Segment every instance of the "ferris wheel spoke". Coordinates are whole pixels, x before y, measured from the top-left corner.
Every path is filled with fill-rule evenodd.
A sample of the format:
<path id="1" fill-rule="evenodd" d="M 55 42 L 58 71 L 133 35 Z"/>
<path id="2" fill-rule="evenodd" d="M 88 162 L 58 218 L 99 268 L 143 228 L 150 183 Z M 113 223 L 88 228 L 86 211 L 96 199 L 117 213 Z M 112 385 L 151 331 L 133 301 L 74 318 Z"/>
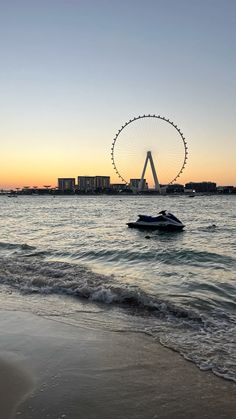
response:
<path id="1" fill-rule="evenodd" d="M 124 183 L 128 184 L 128 178 L 133 176 L 139 179 L 141 171 L 144 164 L 144 169 L 142 173 L 141 180 L 145 177 L 148 162 L 151 167 L 152 174 L 156 189 L 159 183 L 159 176 L 162 181 L 162 175 L 164 171 L 166 176 L 170 176 L 169 180 L 163 182 L 170 184 L 176 181 L 183 172 L 188 158 L 188 149 L 186 140 L 182 132 L 174 122 L 164 116 L 152 114 L 144 114 L 132 118 L 121 127 L 113 140 L 111 150 L 111 156 L 112 164 L 116 174 Z M 169 131 L 166 139 L 156 133 L 150 123 L 151 121 L 157 123 L 159 119 L 162 126 L 161 134 L 164 127 L 168 126 L 170 131 L 173 127 L 177 135 L 177 141 L 171 143 Z M 146 144 L 151 139 L 153 142 L 153 149 Z M 131 173 L 136 174 L 131 176 Z"/>

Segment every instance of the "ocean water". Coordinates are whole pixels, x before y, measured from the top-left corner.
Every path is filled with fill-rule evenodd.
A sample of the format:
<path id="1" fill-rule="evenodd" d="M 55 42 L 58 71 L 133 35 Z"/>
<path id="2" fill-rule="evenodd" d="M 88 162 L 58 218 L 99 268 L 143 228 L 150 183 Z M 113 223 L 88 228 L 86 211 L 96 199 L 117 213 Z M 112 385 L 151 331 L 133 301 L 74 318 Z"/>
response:
<path id="1" fill-rule="evenodd" d="M 135 332 L 146 333 L 158 342 L 178 352 L 203 370 L 208 370 L 227 379 L 236 380 L 236 196 L 197 196 L 193 198 L 182 196 L 123 196 L 84 196 L 60 197 L 22 196 L 12 199 L 1 195 L 0 238 L 0 298 L 2 308 L 29 310 L 43 316 L 52 318 L 75 325 L 81 324 L 129 333 Z M 183 232 L 146 232 L 127 228 L 126 222 L 136 220 L 138 213 L 154 215 L 163 208 L 172 212 L 187 226 Z"/>

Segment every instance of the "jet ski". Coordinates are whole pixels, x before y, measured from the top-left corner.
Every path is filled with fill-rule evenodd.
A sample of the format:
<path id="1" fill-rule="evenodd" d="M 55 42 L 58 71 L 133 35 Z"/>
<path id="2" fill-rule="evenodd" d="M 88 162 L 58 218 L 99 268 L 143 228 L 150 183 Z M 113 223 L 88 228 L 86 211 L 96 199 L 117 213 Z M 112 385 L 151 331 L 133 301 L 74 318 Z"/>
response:
<path id="1" fill-rule="evenodd" d="M 160 211 L 156 217 L 149 216 L 145 215 L 138 215 L 139 219 L 135 222 L 131 222 L 127 223 L 128 227 L 132 228 L 147 229 L 158 230 L 156 229 L 163 230 L 171 231 L 176 230 L 182 230 L 185 226 L 179 219 L 172 214 L 164 210 L 165 211 Z"/>

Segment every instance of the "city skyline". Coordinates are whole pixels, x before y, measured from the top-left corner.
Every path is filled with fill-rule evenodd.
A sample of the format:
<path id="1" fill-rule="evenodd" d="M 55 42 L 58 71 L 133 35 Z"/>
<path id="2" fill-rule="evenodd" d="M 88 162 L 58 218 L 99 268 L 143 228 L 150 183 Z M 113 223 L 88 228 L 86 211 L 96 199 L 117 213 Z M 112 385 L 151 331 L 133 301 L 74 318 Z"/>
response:
<path id="1" fill-rule="evenodd" d="M 51 184 L 48 183 L 43 185 L 34 185 L 30 183 L 21 187 L 3 188 L 0 189 L 3 193 L 4 191 L 35 190 L 41 190 L 46 189 L 51 190 L 60 189 L 58 190 L 69 189 L 73 190 L 84 188 L 85 182 L 89 182 L 89 189 L 96 189 L 102 186 L 102 190 L 110 187 L 115 187 L 120 186 L 132 189 L 133 187 L 138 189 L 138 186 L 141 179 L 139 178 L 130 178 L 127 183 L 121 182 L 112 182 L 110 175 L 93 175 L 90 174 L 86 175 L 80 175 L 72 177 L 61 177 L 56 179 L 58 180 Z M 218 184 L 213 180 L 202 180 L 194 181 L 190 180 L 184 183 L 177 181 L 173 183 L 165 184 L 163 183 L 159 185 L 162 187 L 171 187 L 180 186 L 188 189 L 189 188 L 194 189 L 194 185 L 190 186 L 192 184 L 201 185 L 205 185 L 209 184 L 214 185 L 215 188 L 236 188 L 233 184 Z M 148 183 L 147 179 L 145 177 L 144 182 L 144 190 L 154 190 L 155 189 L 154 185 Z M 105 182 L 103 185 L 99 182 Z M 72 185 L 69 188 L 68 185 Z M 61 185 L 66 185 L 65 187 Z"/>
<path id="2" fill-rule="evenodd" d="M 92 173 L 109 175 L 113 183 L 119 183 L 111 164 L 110 150 L 113 139 L 119 128 L 129 119 L 144 113 L 161 114 L 174 121 L 184 133 L 189 147 L 189 161 L 183 174 L 179 179 L 180 183 L 205 180 L 212 181 L 220 185 L 236 185 L 235 159 L 236 151 L 234 117 L 236 84 L 235 75 L 236 60 L 235 41 L 235 27 L 236 5 L 234 1 L 227 0 L 227 8 L 221 0 L 192 2 L 186 0 L 142 1 L 115 2 L 104 0 L 100 2 L 55 0 L 38 2 L 9 0 L 0 4 L 0 30 L 2 42 L 2 65 L 0 78 L 1 94 L 1 118 L 0 131 L 1 139 L 0 188 L 22 187 L 29 184 L 40 186 L 54 183 L 58 176 L 70 177 L 79 172 L 84 175 Z M 142 166 L 137 169 L 137 178 L 141 176 Z"/>

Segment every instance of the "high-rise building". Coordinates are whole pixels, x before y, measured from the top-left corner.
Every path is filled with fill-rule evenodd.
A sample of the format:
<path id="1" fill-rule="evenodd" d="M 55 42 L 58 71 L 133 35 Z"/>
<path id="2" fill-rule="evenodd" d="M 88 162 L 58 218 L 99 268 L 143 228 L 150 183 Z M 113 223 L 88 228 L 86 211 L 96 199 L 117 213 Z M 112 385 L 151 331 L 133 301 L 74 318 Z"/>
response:
<path id="1" fill-rule="evenodd" d="M 75 178 L 58 178 L 58 189 L 61 191 L 74 191 L 75 189 Z"/>
<path id="2" fill-rule="evenodd" d="M 78 176 L 78 190 L 80 191 L 87 192 L 91 192 L 95 191 L 96 187 L 95 178 L 94 176 Z"/>
<path id="3" fill-rule="evenodd" d="M 107 189 L 110 187 L 110 177 L 108 176 L 95 176 L 95 181 L 96 189 L 102 190 Z"/>
<path id="4" fill-rule="evenodd" d="M 106 189 L 110 188 L 110 177 L 108 176 L 78 176 L 78 191 L 89 192 L 98 191 L 102 191 Z"/>

